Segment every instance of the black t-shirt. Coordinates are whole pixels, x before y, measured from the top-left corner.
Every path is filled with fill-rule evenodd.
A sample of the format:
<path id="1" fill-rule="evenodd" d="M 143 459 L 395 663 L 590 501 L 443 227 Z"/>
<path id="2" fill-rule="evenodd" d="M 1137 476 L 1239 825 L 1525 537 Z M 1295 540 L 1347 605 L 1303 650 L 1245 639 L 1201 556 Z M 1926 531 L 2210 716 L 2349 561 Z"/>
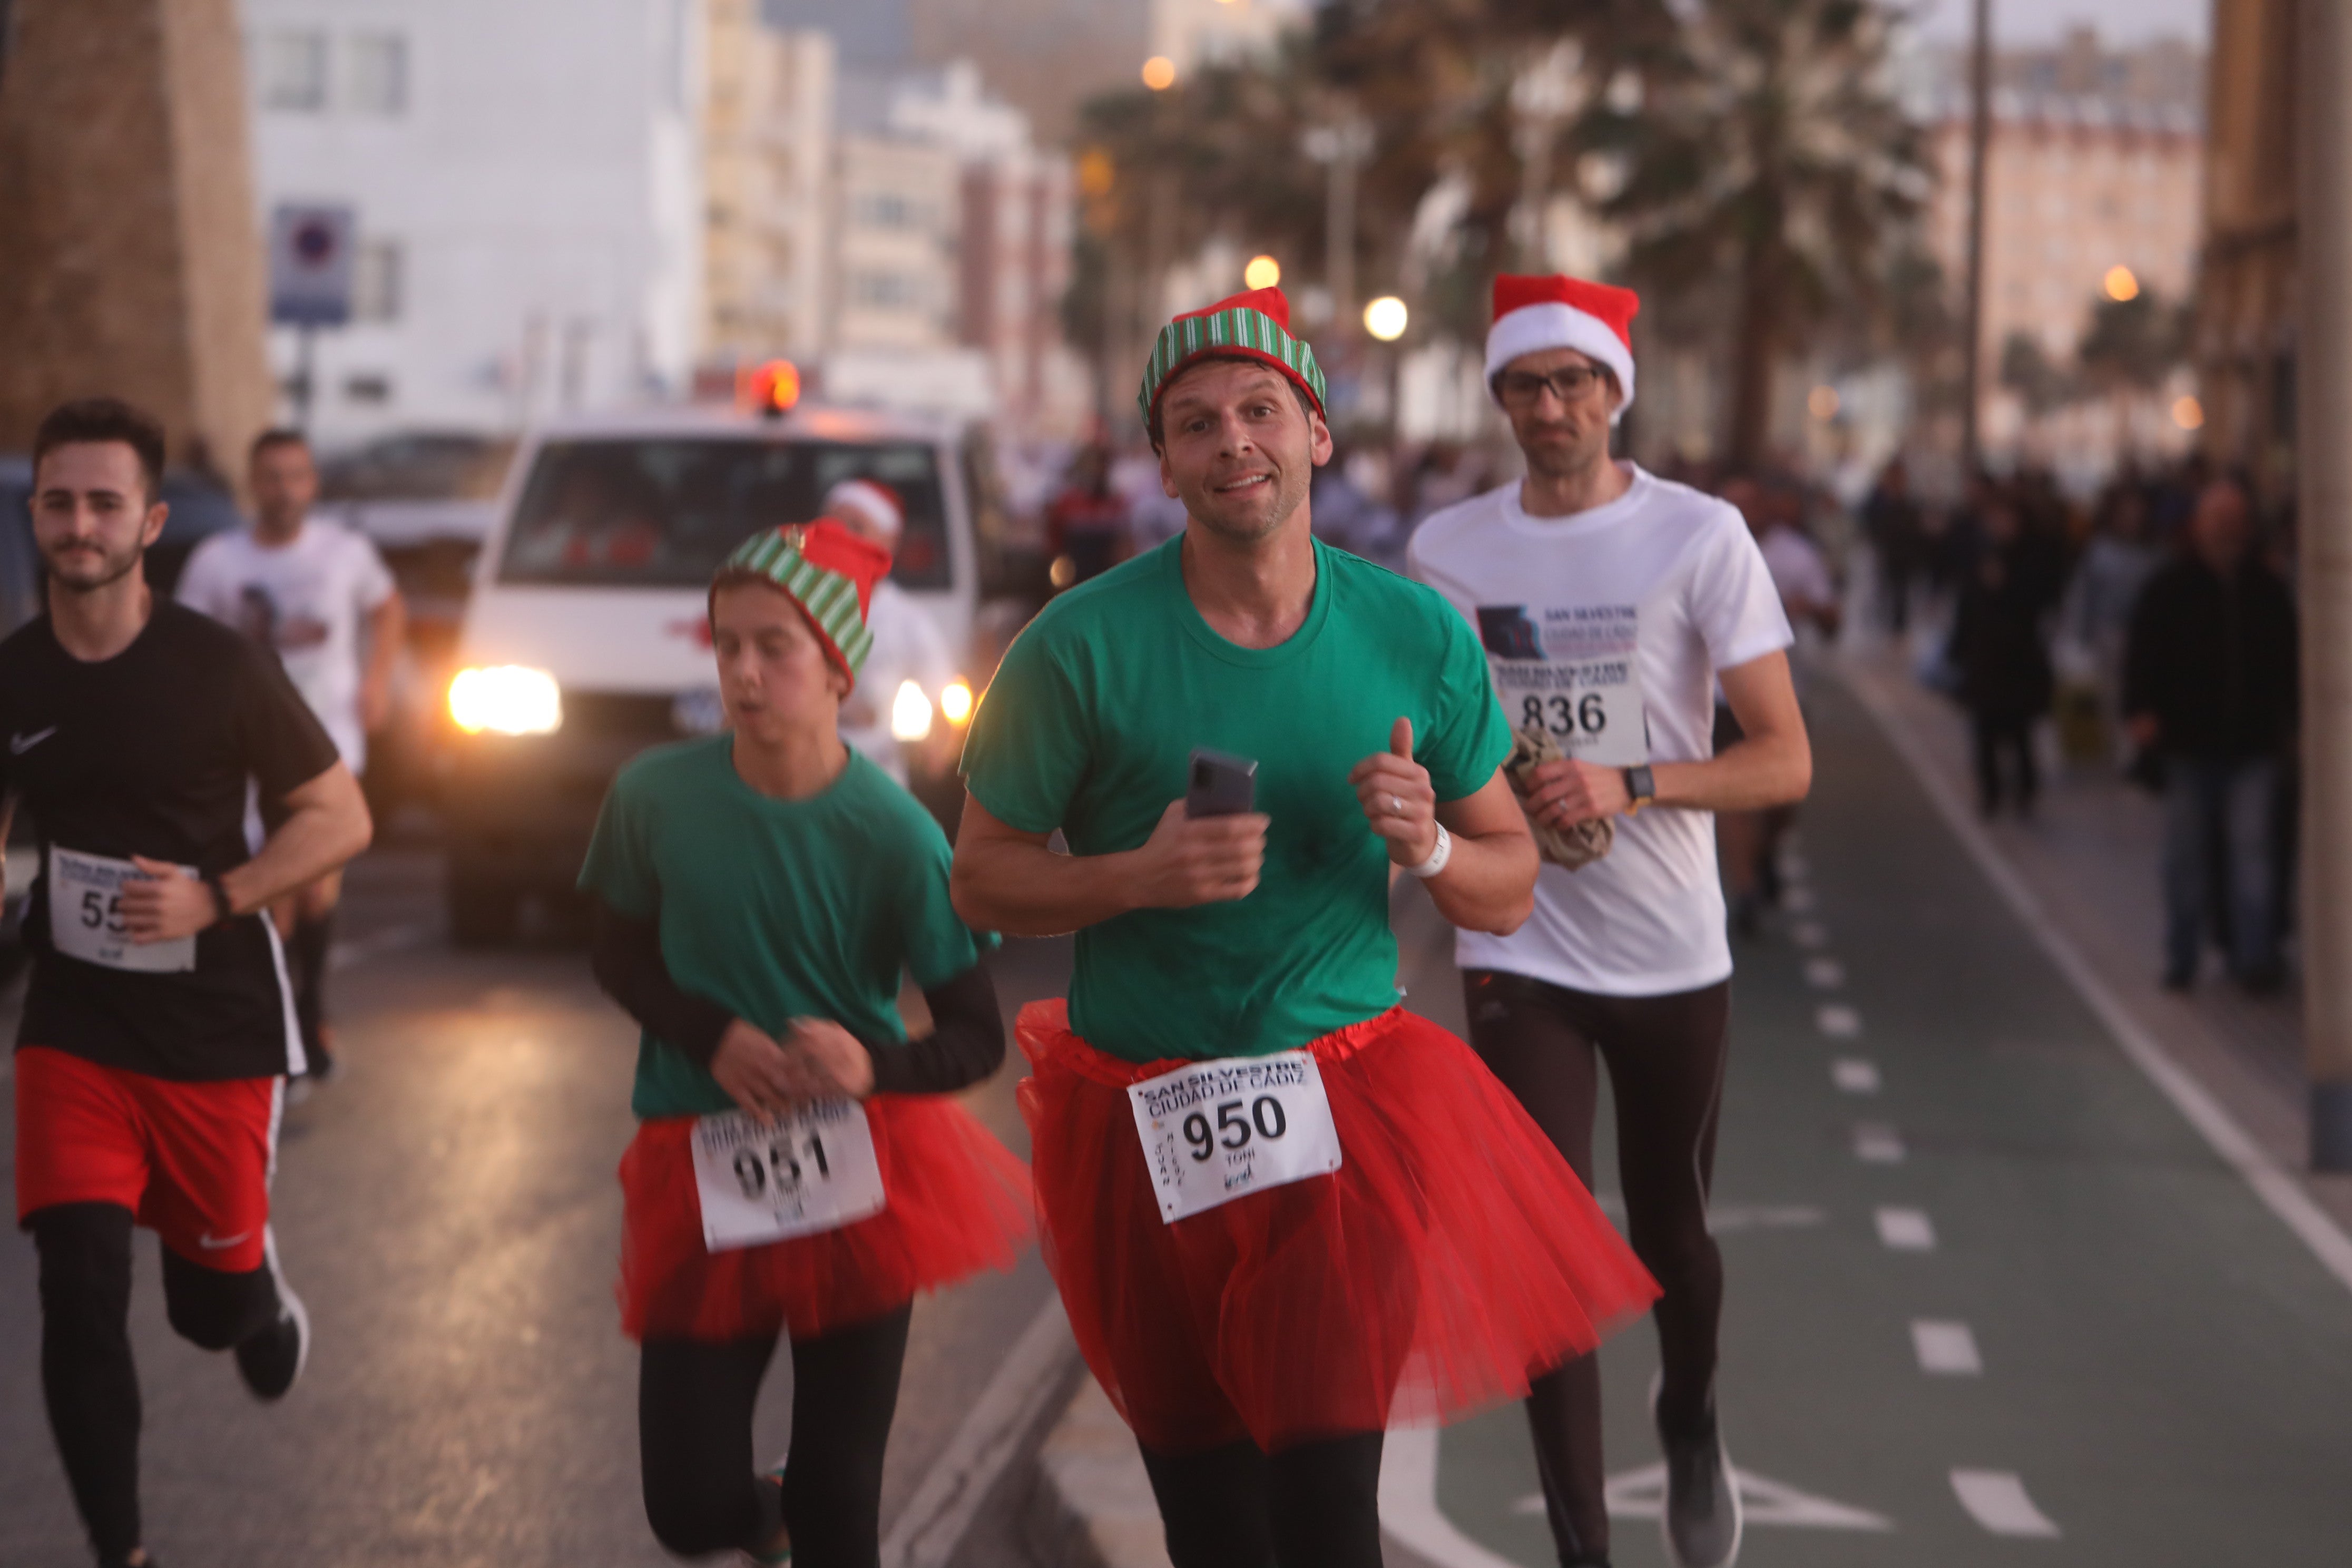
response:
<path id="1" fill-rule="evenodd" d="M 259 914 L 217 923 L 194 938 L 194 968 L 162 973 L 121 969 L 60 952 L 51 929 L 51 889 L 59 853 L 125 862 L 135 855 L 220 875 L 249 859 L 244 827 L 249 778 L 267 805 L 326 772 L 339 753 L 273 658 L 233 630 L 179 605 L 159 601 L 145 629 L 121 655 L 86 663 L 65 652 L 42 616 L 0 644 L 0 795 L 18 796 L 37 825 L 44 867 L 31 891 L 24 931 L 36 965 L 16 1044 L 50 1047 L 109 1066 L 184 1082 L 266 1077 L 289 1071 L 290 1014 L 275 940 Z M 66 915 L 97 929 L 105 921 L 105 895 L 82 889 L 68 897 Z"/>

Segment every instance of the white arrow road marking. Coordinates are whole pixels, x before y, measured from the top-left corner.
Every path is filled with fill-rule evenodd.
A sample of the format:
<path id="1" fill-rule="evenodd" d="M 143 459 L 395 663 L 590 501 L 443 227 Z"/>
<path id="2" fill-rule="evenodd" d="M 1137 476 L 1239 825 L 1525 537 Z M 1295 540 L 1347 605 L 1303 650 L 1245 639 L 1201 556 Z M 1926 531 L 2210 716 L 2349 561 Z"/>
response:
<path id="1" fill-rule="evenodd" d="M 1889 1125 L 1875 1123 L 1863 1123 L 1855 1126 L 1853 1132 L 1853 1148 L 1856 1158 L 1865 1163 L 1895 1164 L 1904 1163 L 1907 1154 L 1906 1146 L 1898 1130 Z"/>
<path id="2" fill-rule="evenodd" d="M 1922 1371 L 1934 1375 L 1975 1376 L 1982 1374 L 1982 1359 L 1969 1326 L 1966 1322 L 1920 1320 L 1910 1324 L 1916 1356 Z"/>
<path id="3" fill-rule="evenodd" d="M 1734 1472 L 1747 1524 L 1827 1530 L 1885 1531 L 1895 1529 L 1891 1521 L 1879 1514 L 1815 1496 L 1737 1468 Z M 1667 1473 L 1663 1464 L 1655 1464 L 1609 1477 L 1604 1489 L 1608 1510 L 1613 1518 L 1655 1521 L 1663 1511 Z M 1523 1514 L 1542 1514 L 1546 1506 L 1540 1493 L 1518 1500 L 1513 1511 Z"/>
<path id="4" fill-rule="evenodd" d="M 1824 925 L 1816 921 L 1803 921 L 1793 925 L 1790 932 L 1791 939 L 1798 946 L 1807 949 L 1819 949 L 1828 944 L 1829 934 Z"/>
<path id="5" fill-rule="evenodd" d="M 1850 1038 L 1859 1036 L 1862 1031 L 1862 1022 L 1859 1013 L 1852 1006 L 1841 1004 L 1825 1004 L 1817 1010 L 1816 1017 L 1817 1026 L 1822 1034 L 1836 1038 Z"/>
<path id="6" fill-rule="evenodd" d="M 1835 990 L 1843 986 L 1846 977 L 1844 969 L 1838 961 L 1829 958 L 1816 958 L 1808 961 L 1804 966 L 1805 978 L 1810 984 L 1818 989 Z"/>
<path id="7" fill-rule="evenodd" d="M 1391 1535 L 1439 1568 L 1518 1568 L 1516 1564 L 1464 1536 L 1443 1513 L 1436 1500 L 1439 1433 L 1431 1427 L 1390 1430 L 1384 1444 L 1379 1488 L 1379 1510 L 1382 1524 Z"/>
<path id="8" fill-rule="evenodd" d="M 1955 1468 L 1950 1473 L 1950 1481 L 1959 1501 L 1979 1525 L 1990 1533 L 2002 1536 L 2054 1539 L 2061 1535 L 2060 1528 L 2033 1504 L 2018 1475 L 2007 1472 Z"/>
<path id="9" fill-rule="evenodd" d="M 1843 1092 L 1859 1095 L 1875 1095 L 1881 1088 L 1881 1075 L 1875 1064 L 1866 1059 L 1847 1058 L 1832 1062 L 1832 1074 L 1835 1086 Z"/>
<path id="10" fill-rule="evenodd" d="M 1906 1251 L 1933 1251 L 1937 1242 L 1931 1218 L 1923 1211 L 1910 1208 L 1881 1207 L 1875 1211 L 1875 1226 L 1882 1244 L 1890 1249 Z"/>

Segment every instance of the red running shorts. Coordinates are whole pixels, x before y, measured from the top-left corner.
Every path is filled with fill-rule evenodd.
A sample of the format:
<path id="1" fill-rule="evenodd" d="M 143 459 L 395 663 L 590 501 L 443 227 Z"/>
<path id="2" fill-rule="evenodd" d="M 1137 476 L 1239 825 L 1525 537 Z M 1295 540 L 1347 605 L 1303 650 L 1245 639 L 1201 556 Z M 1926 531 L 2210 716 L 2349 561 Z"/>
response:
<path id="1" fill-rule="evenodd" d="M 176 1255 L 201 1267 L 226 1272 L 247 1272 L 262 1268 L 282 1080 L 273 1078 L 182 1083 L 96 1064 L 55 1048 L 26 1046 L 16 1052 L 16 1175 L 19 1226 L 39 1209 L 72 1203 L 110 1203 L 129 1209 Z"/>

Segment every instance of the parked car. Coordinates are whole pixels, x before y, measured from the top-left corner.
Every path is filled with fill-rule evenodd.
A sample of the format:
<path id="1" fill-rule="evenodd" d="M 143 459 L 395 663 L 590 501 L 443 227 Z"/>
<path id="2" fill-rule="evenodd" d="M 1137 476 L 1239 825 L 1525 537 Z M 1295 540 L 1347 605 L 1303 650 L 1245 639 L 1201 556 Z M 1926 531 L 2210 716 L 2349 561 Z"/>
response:
<path id="1" fill-rule="evenodd" d="M 709 639 L 705 595 L 711 574 L 743 539 L 764 527 L 814 519 L 827 489 L 846 478 L 875 478 L 898 491 L 907 514 L 893 577 L 928 609 L 961 660 L 968 655 L 978 600 L 979 563 L 957 428 L 946 422 L 804 405 L 781 417 L 715 408 L 680 408 L 568 420 L 525 439 L 482 550 L 460 630 L 448 691 L 441 795 L 447 854 L 446 899 L 452 934 L 461 945 L 491 945 L 511 938 L 524 901 L 537 895 L 566 909 L 597 810 L 617 769 L 643 749 L 723 725 Z M 908 753 L 919 795 L 954 763 L 942 732 Z"/>

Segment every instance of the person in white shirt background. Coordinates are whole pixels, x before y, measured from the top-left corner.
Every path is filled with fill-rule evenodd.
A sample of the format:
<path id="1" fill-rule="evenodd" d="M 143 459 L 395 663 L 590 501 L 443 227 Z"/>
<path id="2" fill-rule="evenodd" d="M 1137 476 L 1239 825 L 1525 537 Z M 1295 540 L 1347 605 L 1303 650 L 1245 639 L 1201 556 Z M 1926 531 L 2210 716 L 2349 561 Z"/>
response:
<path id="1" fill-rule="evenodd" d="M 291 429 L 271 429 L 256 437 L 247 466 L 255 514 L 249 529 L 213 535 L 193 551 L 176 588 L 179 601 L 243 631 L 272 650 L 354 774 L 363 773 L 368 734 L 381 729 L 389 715 L 393 673 L 405 637 L 405 611 L 394 579 L 372 542 L 339 522 L 310 516 L 320 488 L 315 459 L 305 436 Z M 310 1077 L 321 1082 L 335 1070 L 323 988 L 342 875 L 336 870 L 282 900 L 271 913 L 284 938 Z"/>
<path id="2" fill-rule="evenodd" d="M 1760 482 L 1742 473 L 1724 481 L 1719 494 L 1740 511 L 1754 535 L 1801 650 L 1834 643 L 1843 619 L 1835 575 L 1824 553 L 1804 527 L 1805 496 L 1799 484 L 1781 477 Z M 1734 931 L 1745 937 L 1756 934 L 1765 908 L 1780 903 L 1779 847 L 1796 821 L 1798 805 L 1789 803 L 1759 812 L 1720 812 L 1717 819 Z M 1716 747 L 1719 752 L 1741 738 L 1740 727 L 1717 689 Z M 1805 673 L 1801 662 L 1792 665 L 1792 677 L 1801 702 L 1805 689 Z"/>
<path id="3" fill-rule="evenodd" d="M 912 679 L 931 702 L 957 675 L 953 655 L 933 618 L 909 593 L 887 575 L 873 588 L 866 623 L 874 641 L 856 689 L 842 706 L 839 721 L 840 738 L 882 768 L 903 787 L 908 782 L 908 769 L 901 744 L 893 732 L 893 705 L 903 684 Z M 825 495 L 821 511 L 896 555 L 904 528 L 903 504 L 894 491 L 878 481 L 859 479 L 838 482 Z"/>
<path id="4" fill-rule="evenodd" d="M 1606 1061 L 1615 1105 L 1629 1241 L 1664 1291 L 1654 1310 L 1663 1365 L 1652 1413 L 1668 1464 L 1663 1524 L 1669 1558 L 1685 1568 L 1720 1568 L 1737 1557 L 1742 1521 L 1714 1392 L 1724 1274 L 1706 1215 L 1727 1053 L 1731 961 L 1715 849 L 1715 813 L 1762 809 L 1801 797 L 1811 784 L 1811 755 L 1785 654 L 1792 635 L 1762 556 L 1736 509 L 1611 455 L 1612 429 L 1636 390 L 1629 327 L 1639 303 L 1631 291 L 1569 278 L 1498 278 L 1486 358 L 1487 381 L 1526 460 L 1528 476 L 1433 514 L 1409 542 L 1408 566 L 1476 626 L 1509 722 L 1541 730 L 1563 755 L 1538 765 L 1519 794 L 1523 810 L 1540 826 L 1613 819 L 1613 847 L 1580 869 L 1543 866 L 1530 920 L 1507 938 L 1465 931 L 1456 940 L 1473 1046 L 1590 1185 L 1599 1061 Z M 1596 1568 L 1609 1560 L 1597 1364 L 1589 1356 L 1536 1381 L 1527 1406 L 1551 1527 L 1562 1563 Z M 1713 690 L 1718 678 L 1746 737 L 1717 755 L 1712 747 Z"/>

